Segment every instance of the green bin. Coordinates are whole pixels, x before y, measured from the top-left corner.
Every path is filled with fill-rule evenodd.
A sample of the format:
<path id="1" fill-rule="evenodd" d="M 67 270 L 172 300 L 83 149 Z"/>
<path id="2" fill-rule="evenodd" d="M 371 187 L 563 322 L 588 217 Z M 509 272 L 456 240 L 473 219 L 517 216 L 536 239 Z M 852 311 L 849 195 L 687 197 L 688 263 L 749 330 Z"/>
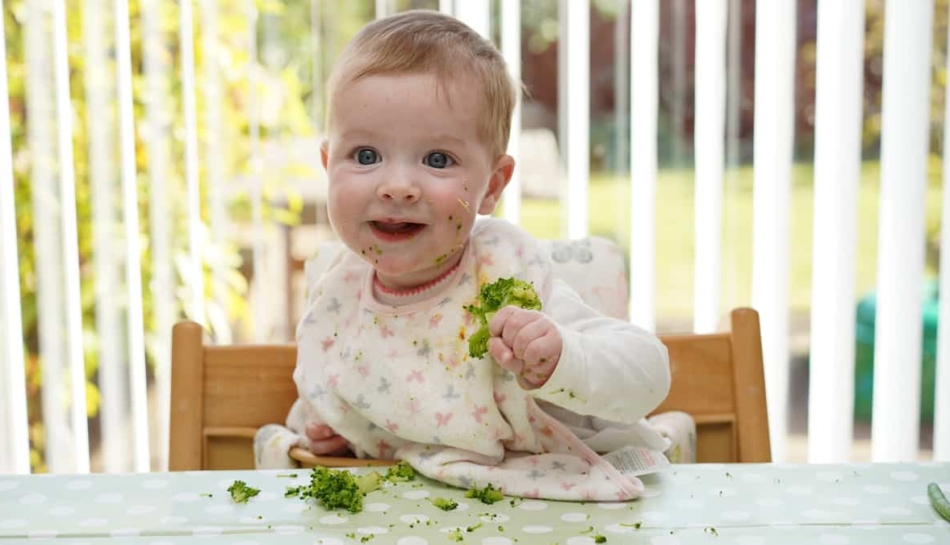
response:
<path id="1" fill-rule="evenodd" d="M 861 299 L 856 307 L 855 338 L 855 397 L 854 416 L 857 421 L 870 421 L 872 414 L 873 386 L 874 373 L 873 368 L 874 354 L 876 306 L 876 294 L 872 292 Z M 934 392 L 938 313 L 938 285 L 936 281 L 927 280 L 922 291 L 922 316 L 923 324 L 921 366 L 921 402 L 920 415 L 921 421 L 932 421 L 934 410 Z"/>

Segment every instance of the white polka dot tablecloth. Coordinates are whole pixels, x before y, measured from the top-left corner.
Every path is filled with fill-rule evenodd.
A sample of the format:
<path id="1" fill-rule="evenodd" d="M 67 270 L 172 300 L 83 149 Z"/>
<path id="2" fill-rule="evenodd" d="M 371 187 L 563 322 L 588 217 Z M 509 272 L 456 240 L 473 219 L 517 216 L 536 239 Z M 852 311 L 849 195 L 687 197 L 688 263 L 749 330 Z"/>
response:
<path id="1" fill-rule="evenodd" d="M 357 543 L 408 545 L 445 545 L 458 542 L 481 545 L 584 545 L 593 543 L 708 544 L 950 544 L 950 524 L 940 519 L 927 500 L 926 483 L 937 482 L 950 495 L 950 464 L 921 463 L 858 465 L 699 464 L 673 466 L 662 473 L 644 477 L 648 492 L 639 500 L 623 503 L 577 503 L 508 498 L 489 506 L 463 496 L 465 492 L 424 479 L 393 485 L 365 496 L 363 512 L 333 511 L 283 495 L 287 487 L 308 483 L 309 471 L 238 471 L 104 475 L 0 476 L 0 544 L 46 539 L 65 544 L 122 544 L 165 545 L 186 543 L 250 545 L 272 543 L 318 545 L 343 545 Z M 262 490 L 246 504 L 235 504 L 226 489 L 237 479 Z M 439 497 L 457 500 L 457 509 L 446 512 L 434 507 L 432 500 Z"/>

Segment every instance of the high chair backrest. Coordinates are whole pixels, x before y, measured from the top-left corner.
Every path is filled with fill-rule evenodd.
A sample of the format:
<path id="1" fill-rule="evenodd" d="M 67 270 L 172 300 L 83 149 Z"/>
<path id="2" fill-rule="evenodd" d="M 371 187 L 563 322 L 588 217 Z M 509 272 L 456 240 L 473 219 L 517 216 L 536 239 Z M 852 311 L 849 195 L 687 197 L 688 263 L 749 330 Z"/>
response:
<path id="1" fill-rule="evenodd" d="M 292 345 L 242 345 L 220 346 L 204 345 L 202 328 L 194 322 L 180 322 L 173 329 L 170 470 L 253 468 L 252 440 L 257 428 L 267 423 L 283 423 L 297 394 L 292 375 L 296 360 L 296 347 Z M 669 351 L 673 378 L 671 392 L 656 412 L 679 410 L 691 414 L 697 423 L 697 462 L 766 462 L 770 460 L 770 451 L 758 314 L 753 309 L 736 309 L 731 312 L 731 331 L 708 335 L 685 334 L 660 336 Z M 312 462 L 335 466 L 338 462 L 313 457 Z"/>

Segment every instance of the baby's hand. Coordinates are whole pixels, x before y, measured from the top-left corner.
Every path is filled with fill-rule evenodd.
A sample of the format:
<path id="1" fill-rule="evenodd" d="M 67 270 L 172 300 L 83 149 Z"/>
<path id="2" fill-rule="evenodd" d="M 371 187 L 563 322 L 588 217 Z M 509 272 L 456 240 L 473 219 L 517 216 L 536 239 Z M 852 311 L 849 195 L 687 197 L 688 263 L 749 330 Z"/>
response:
<path id="1" fill-rule="evenodd" d="M 511 371 L 518 377 L 521 384 L 530 388 L 540 387 L 547 381 L 557 365 L 562 351 L 562 339 L 556 326 L 547 316 L 538 311 L 507 306 L 497 312 L 488 325 L 492 337 L 489 342 L 489 351 L 492 356 L 502 367 Z"/>
<path id="2" fill-rule="evenodd" d="M 344 456 L 349 454 L 349 448 L 345 439 L 341 436 L 337 435 L 335 431 L 326 424 L 318 423 L 308 423 L 305 429 L 305 433 L 310 443 L 310 449 L 315 455 L 338 456 Z"/>

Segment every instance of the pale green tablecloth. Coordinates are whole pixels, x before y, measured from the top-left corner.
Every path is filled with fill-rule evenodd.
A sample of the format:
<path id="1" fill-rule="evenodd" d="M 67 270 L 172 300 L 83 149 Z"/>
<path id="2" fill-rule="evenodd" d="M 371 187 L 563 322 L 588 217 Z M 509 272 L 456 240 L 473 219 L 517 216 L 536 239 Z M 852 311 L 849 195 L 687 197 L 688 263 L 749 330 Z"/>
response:
<path id="1" fill-rule="evenodd" d="M 598 533 L 609 543 L 694 544 L 880 544 L 919 543 L 950 544 L 950 524 L 940 519 L 928 503 L 925 484 L 934 480 L 950 493 L 950 464 L 815 465 L 764 465 L 681 465 L 647 478 L 648 496 L 629 503 L 603 504 L 506 499 L 491 506 L 463 497 L 465 492 L 428 481 L 405 483 L 369 494 L 362 513 L 331 512 L 283 495 L 287 486 L 307 483 L 309 471 L 296 470 L 297 479 L 278 477 L 289 472 L 229 471 L 114 475 L 0 476 L 0 545 L 38 537 L 55 537 L 58 543 L 158 545 L 187 543 L 248 545 L 271 543 L 335 545 L 353 543 L 412 545 L 449 545 L 451 529 L 462 528 L 463 543 L 485 545 L 588 545 Z M 233 503 L 226 489 L 237 478 L 263 491 L 244 506 Z M 456 511 L 442 512 L 426 499 L 440 496 L 455 499 L 461 504 Z"/>

